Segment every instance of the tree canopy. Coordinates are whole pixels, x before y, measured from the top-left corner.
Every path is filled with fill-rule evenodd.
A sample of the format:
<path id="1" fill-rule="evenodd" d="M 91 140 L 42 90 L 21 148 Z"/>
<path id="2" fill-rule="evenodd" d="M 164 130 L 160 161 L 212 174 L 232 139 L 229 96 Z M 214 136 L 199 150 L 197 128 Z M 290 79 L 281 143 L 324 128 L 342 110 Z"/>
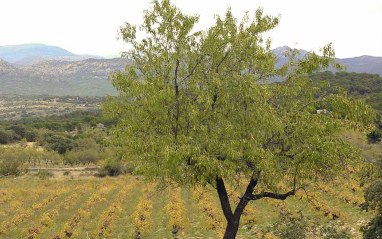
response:
<path id="1" fill-rule="evenodd" d="M 282 200 L 292 195 L 310 178 L 334 176 L 362 158 L 360 154 L 337 134 L 344 127 L 357 127 L 364 122 L 372 122 L 375 115 L 363 101 L 348 101 L 345 91 L 330 95 L 321 93 L 320 88 L 314 86 L 308 75 L 332 65 L 337 68 L 341 68 L 334 60 L 334 52 L 331 44 L 322 48 L 320 54 L 311 52 L 302 59 L 297 58 L 298 52 L 292 50 L 286 53 L 290 61 L 279 69 L 275 69 L 276 56 L 271 52 L 271 39 L 263 39 L 262 34 L 276 27 L 280 18 L 264 15 L 262 9 L 257 9 L 252 19 L 247 12 L 239 23 L 229 8 L 224 16 L 216 16 L 216 23 L 205 31 L 195 31 L 194 27 L 200 17 L 185 15 L 167 0 L 153 2 L 151 8 L 144 12 L 143 23 L 138 29 L 145 33 L 143 39 L 137 39 L 137 26 L 126 23 L 120 30 L 122 39 L 131 45 L 131 49 L 123 55 L 131 60 L 124 72 L 116 72 L 111 75 L 112 83 L 120 93 L 117 98 L 110 97 L 103 107 L 106 118 L 118 120 L 112 134 L 114 143 L 123 147 L 123 158 L 135 163 L 139 171 L 150 178 L 169 178 L 181 184 L 209 184 L 216 188 L 227 223 L 225 238 L 234 238 L 238 229 L 240 217 L 248 202 L 266 197 Z M 247 178 L 246 190 L 237 206 L 232 208 L 224 184 Z M 267 84 L 267 79 L 274 76 L 282 76 L 283 83 Z M 290 191 L 281 192 L 277 185 L 282 181 L 289 185 Z M 318 114 L 316 109 L 331 109 L 325 113 Z M 267 189 L 259 192 L 257 188 Z"/>

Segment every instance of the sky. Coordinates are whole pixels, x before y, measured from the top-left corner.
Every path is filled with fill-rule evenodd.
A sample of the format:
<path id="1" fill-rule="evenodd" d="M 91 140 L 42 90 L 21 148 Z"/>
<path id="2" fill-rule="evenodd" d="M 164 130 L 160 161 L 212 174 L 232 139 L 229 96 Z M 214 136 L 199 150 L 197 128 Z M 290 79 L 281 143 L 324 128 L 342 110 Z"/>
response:
<path id="1" fill-rule="evenodd" d="M 281 21 L 278 27 L 265 35 L 272 38 L 272 48 L 287 45 L 295 48 L 316 51 L 332 41 L 337 57 L 344 58 L 365 55 L 382 56 L 382 0 L 374 0 L 266 0 L 171 0 L 183 12 L 190 15 L 199 14 L 201 18 L 195 29 L 200 30 L 206 29 L 214 23 L 214 14 L 223 15 L 229 5 L 235 17 L 240 21 L 247 10 L 252 17 L 257 8 L 262 7 L 265 14 L 276 16 L 281 14 Z M 0 16 L 0 46 L 30 43 L 42 43 L 61 47 L 76 54 L 88 54 L 106 56 L 117 56 L 129 47 L 120 40 L 117 40 L 118 30 L 125 21 L 139 26 L 142 22 L 143 10 L 150 8 L 151 0 L 16 0 L 1 0 L 2 10 Z"/>

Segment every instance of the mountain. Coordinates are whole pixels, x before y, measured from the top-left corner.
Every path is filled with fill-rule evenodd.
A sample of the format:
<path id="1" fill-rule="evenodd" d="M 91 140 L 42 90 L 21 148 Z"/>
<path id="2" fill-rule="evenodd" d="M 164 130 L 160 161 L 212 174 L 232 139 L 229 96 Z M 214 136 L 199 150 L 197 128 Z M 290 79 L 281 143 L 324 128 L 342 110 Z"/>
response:
<path id="1" fill-rule="evenodd" d="M 116 91 L 108 79 L 111 72 L 116 71 L 123 71 L 127 63 L 126 59 L 117 58 L 113 59 L 89 59 L 78 61 L 59 61 L 55 60 L 43 61 L 32 65 L 19 68 L 8 62 L 0 59 L 0 95 L 5 94 L 28 95 L 55 95 L 60 96 L 65 95 L 88 96 L 95 96 L 116 95 Z"/>
<path id="2" fill-rule="evenodd" d="M 276 68 L 279 68 L 284 64 L 288 62 L 288 58 L 284 56 L 285 53 L 290 49 L 292 49 L 288 46 L 280 46 L 282 47 L 278 47 L 272 50 L 273 52 L 276 56 L 277 61 L 276 66 Z M 300 49 L 299 48 L 299 53 L 298 58 L 303 58 L 308 52 L 304 50 Z"/>
<path id="3" fill-rule="evenodd" d="M 88 56 L 78 56 L 64 49 L 40 44 L 29 44 L 24 45 L 0 47 L 0 57 L 5 56 L 13 61 L 0 60 L 0 94 L 37 95 L 43 95 L 43 94 L 60 96 L 64 95 L 91 96 L 104 96 L 107 94 L 116 95 L 117 91 L 112 86 L 108 78 L 111 72 L 118 71 L 123 71 L 128 61 L 120 58 L 110 59 L 95 59 Z M 348 72 L 369 73 L 382 75 L 382 57 L 361 56 L 352 58 L 341 59 L 337 59 L 338 62 L 348 67 Z M 289 48 L 287 45 L 273 50 L 276 55 L 278 61 L 275 67 L 279 67 L 283 64 L 289 60 L 283 55 Z M 307 51 L 301 50 L 298 57 L 301 58 L 308 53 Z M 280 81 L 282 78 L 271 78 L 268 82 Z M 75 61 L 72 59 L 79 59 L 85 57 L 89 59 L 84 59 Z M 21 67 L 20 62 L 26 63 Z M 33 61 L 37 62 L 33 64 L 28 64 Z"/>
<path id="4" fill-rule="evenodd" d="M 347 72 L 366 73 L 374 74 L 378 74 L 382 76 L 382 57 L 364 56 L 360 56 L 360 57 L 337 59 L 337 62 L 347 67 Z"/>
<path id="5" fill-rule="evenodd" d="M 364 56 L 348 58 L 336 58 L 336 61 L 341 64 L 347 68 L 347 72 L 365 73 L 374 74 L 378 74 L 382 76 L 382 57 Z M 273 49 L 274 54 L 275 53 L 278 60 L 276 67 L 280 67 L 289 60 L 283 55 L 290 48 L 287 46 L 284 46 Z M 307 54 L 308 52 L 300 49 L 300 58 Z M 334 68 L 329 70 L 334 71 Z"/>
<path id="6" fill-rule="evenodd" d="M 97 56 L 81 55 L 77 55 L 70 52 L 62 48 L 55 46 L 51 46 L 43 44 L 24 44 L 20 45 L 0 46 L 0 58 L 8 62 L 13 63 L 19 65 L 30 65 L 41 61 L 48 60 L 56 60 L 75 61 L 82 60 L 90 58 L 102 58 Z"/>
<path id="7" fill-rule="evenodd" d="M 20 71 L 20 70 L 12 65 L 13 64 L 8 63 L 8 62 L 1 59 L 0 60 L 0 75 L 6 76 L 7 75 L 16 75 L 21 72 Z"/>

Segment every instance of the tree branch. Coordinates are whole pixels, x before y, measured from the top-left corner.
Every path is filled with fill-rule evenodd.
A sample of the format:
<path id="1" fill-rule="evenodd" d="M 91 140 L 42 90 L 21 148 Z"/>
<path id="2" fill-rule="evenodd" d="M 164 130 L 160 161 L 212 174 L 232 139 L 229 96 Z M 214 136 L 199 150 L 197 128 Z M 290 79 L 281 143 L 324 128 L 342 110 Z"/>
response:
<path id="1" fill-rule="evenodd" d="M 221 64 L 225 61 L 228 56 L 230 52 L 229 49 L 224 56 L 218 64 L 217 63 L 216 69 L 216 73 L 220 72 L 219 71 L 219 68 Z"/>
<path id="2" fill-rule="evenodd" d="M 218 193 L 222 208 L 224 216 L 226 217 L 227 221 L 229 221 L 232 219 L 233 215 L 228 196 L 223 179 L 219 178 L 216 178 L 216 182 L 217 188 Z"/>
<path id="3" fill-rule="evenodd" d="M 259 169 L 256 174 L 256 178 L 255 180 L 253 173 L 252 175 L 249 183 L 243 197 L 241 198 L 235 210 L 234 214 L 234 218 L 235 218 L 239 219 L 243 212 L 245 208 L 249 201 L 248 198 L 249 197 L 252 195 L 253 191 L 256 186 L 258 182 L 259 177 L 260 177 L 261 172 Z"/>
<path id="4" fill-rule="evenodd" d="M 301 107 L 298 111 L 301 111 L 308 106 L 315 103 L 322 102 L 327 102 L 327 100 L 325 100 L 325 98 L 328 94 L 329 93 L 325 93 L 319 100 L 314 100 L 307 103 Z"/>
<path id="5" fill-rule="evenodd" d="M 262 192 L 258 194 L 253 194 L 248 197 L 247 196 L 247 200 L 256 200 L 267 197 L 270 198 L 281 200 L 285 200 L 287 197 L 295 195 L 295 194 L 298 190 L 302 188 L 301 186 L 300 188 L 291 190 L 284 194 L 280 194 L 269 192 Z"/>
<path id="6" fill-rule="evenodd" d="M 179 112 L 180 114 L 179 103 L 179 89 L 178 82 L 177 80 L 179 67 L 180 63 L 178 58 L 177 57 L 176 64 L 174 80 L 174 84 L 176 100 L 176 115 L 174 115 L 175 119 L 175 127 L 173 127 L 173 130 L 175 141 L 177 140 L 178 130 Z"/>
<path id="7" fill-rule="evenodd" d="M 195 64 L 195 65 L 189 74 L 182 79 L 182 81 L 186 80 L 188 78 L 195 72 L 196 68 L 199 64 L 199 58 L 198 58 Z"/>

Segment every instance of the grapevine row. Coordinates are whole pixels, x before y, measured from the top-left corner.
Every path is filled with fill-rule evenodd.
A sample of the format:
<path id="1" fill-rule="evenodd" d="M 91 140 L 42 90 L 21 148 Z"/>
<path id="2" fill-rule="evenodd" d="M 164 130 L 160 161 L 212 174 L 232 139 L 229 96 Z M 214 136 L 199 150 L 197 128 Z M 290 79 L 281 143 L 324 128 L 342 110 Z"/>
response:
<path id="1" fill-rule="evenodd" d="M 18 213 L 9 220 L 5 221 L 1 224 L 0 233 L 0 235 L 5 234 L 13 227 L 18 225 L 23 221 L 31 216 L 36 212 L 41 210 L 47 206 L 53 203 L 59 196 L 68 192 L 70 190 L 67 188 L 62 188 L 64 189 L 54 191 L 50 196 L 46 198 L 41 202 L 32 205 L 32 207 L 25 210 L 19 213 Z"/>
<path id="2" fill-rule="evenodd" d="M 224 232 L 225 222 L 224 224 L 224 219 L 220 213 L 220 209 L 216 206 L 214 202 L 214 198 L 207 193 L 205 189 L 199 186 L 198 186 L 194 189 L 193 194 L 194 198 L 198 201 L 199 201 L 199 206 L 203 212 L 207 217 L 207 220 L 209 224 L 211 229 L 215 230 L 219 237 L 220 238 L 223 236 Z"/>
<path id="3" fill-rule="evenodd" d="M 100 219 L 97 227 L 93 233 L 92 234 L 92 238 L 103 238 L 104 236 L 108 236 L 108 237 L 112 236 L 112 230 L 114 221 L 115 222 L 122 210 L 121 204 L 122 205 L 126 201 L 131 190 L 133 188 L 137 186 L 136 184 L 128 184 L 120 191 L 116 197 L 116 200 L 109 206 L 107 210 L 103 212 L 100 216 Z"/>
<path id="4" fill-rule="evenodd" d="M 62 232 L 54 237 L 56 239 L 69 238 L 73 236 L 75 236 L 75 230 L 74 230 L 83 219 L 90 215 L 90 214 L 93 209 L 98 203 L 102 201 L 106 201 L 107 200 L 103 197 L 106 195 L 117 186 L 111 184 L 107 185 L 108 181 L 105 181 L 101 186 L 101 188 L 90 196 L 90 198 L 86 201 L 84 206 L 78 209 L 77 213 L 65 223 L 64 227 L 63 232 Z"/>
<path id="5" fill-rule="evenodd" d="M 133 227 L 131 231 L 131 235 L 137 238 L 138 238 L 142 237 L 140 236 L 146 234 L 150 234 L 150 228 L 153 223 L 153 218 L 152 220 L 151 213 L 153 208 L 153 204 L 152 199 L 155 188 L 155 184 L 152 183 L 143 188 L 141 198 L 137 206 L 137 208 L 133 215 L 133 219 L 132 221 Z"/>
<path id="6" fill-rule="evenodd" d="M 165 208 L 165 209 L 167 213 L 170 217 L 169 221 L 169 225 L 172 231 L 174 237 L 176 237 L 179 232 L 180 231 L 184 231 L 180 234 L 184 234 L 185 224 L 186 226 L 185 215 L 185 202 L 182 200 L 181 195 L 181 188 L 179 187 L 169 187 L 167 191 L 168 193 L 168 197 L 167 204 Z"/>
<path id="7" fill-rule="evenodd" d="M 82 195 L 83 195 L 91 189 L 89 181 L 87 184 L 81 185 L 77 185 L 76 187 L 72 188 L 71 187 L 71 191 L 79 192 L 71 195 L 67 197 L 64 201 L 59 204 L 58 204 L 43 214 L 39 220 L 38 221 L 36 225 L 29 227 L 28 227 L 24 229 L 26 237 L 26 238 L 31 239 L 37 238 L 47 229 L 53 224 L 54 220 L 59 214 L 60 210 L 68 210 L 70 206 L 72 206 L 76 204 Z"/>

